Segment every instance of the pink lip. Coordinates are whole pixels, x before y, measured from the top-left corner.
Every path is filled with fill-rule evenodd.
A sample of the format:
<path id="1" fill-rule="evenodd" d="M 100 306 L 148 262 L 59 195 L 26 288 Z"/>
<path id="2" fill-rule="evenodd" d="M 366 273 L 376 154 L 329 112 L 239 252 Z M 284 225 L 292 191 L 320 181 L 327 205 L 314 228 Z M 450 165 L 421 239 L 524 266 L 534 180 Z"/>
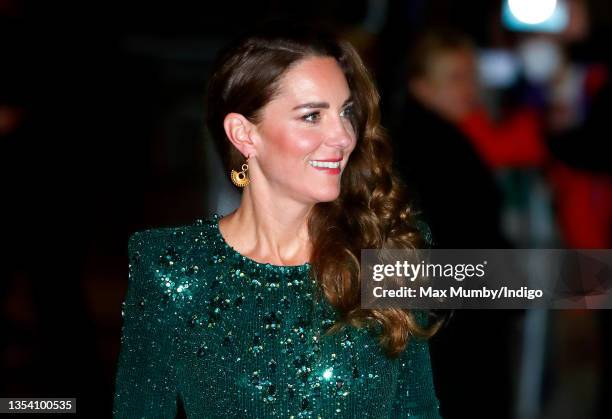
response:
<path id="1" fill-rule="evenodd" d="M 340 174 L 341 171 L 340 168 L 324 168 L 312 167 L 315 169 L 321 171 L 327 172 L 331 174 Z"/>

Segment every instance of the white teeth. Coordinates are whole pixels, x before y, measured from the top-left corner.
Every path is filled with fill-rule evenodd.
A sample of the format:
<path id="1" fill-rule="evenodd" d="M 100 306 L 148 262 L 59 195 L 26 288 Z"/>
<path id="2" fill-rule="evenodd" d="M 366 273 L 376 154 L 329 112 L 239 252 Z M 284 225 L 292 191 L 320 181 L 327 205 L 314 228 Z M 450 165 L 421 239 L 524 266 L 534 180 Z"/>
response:
<path id="1" fill-rule="evenodd" d="M 309 161 L 310 165 L 314 167 L 318 167 L 335 168 L 339 168 L 340 166 L 340 161 L 336 162 L 329 162 L 313 161 Z"/>

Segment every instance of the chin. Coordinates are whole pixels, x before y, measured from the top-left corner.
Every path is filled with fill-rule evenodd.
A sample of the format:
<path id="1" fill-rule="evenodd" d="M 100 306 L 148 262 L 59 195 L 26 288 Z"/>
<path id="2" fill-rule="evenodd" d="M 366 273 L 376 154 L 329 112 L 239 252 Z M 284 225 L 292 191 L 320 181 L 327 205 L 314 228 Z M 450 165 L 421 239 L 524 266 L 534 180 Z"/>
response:
<path id="1" fill-rule="evenodd" d="M 340 193 L 340 189 L 333 189 L 335 190 L 323 191 L 318 191 L 318 192 L 315 196 L 316 203 L 317 202 L 330 202 L 335 200 L 339 197 Z"/>

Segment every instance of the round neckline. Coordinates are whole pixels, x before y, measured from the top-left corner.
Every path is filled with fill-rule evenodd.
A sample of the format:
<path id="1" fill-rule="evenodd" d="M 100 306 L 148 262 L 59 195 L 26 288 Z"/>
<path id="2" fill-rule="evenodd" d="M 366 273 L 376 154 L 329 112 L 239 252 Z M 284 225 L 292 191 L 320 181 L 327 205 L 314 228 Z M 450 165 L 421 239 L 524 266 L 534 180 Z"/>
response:
<path id="1" fill-rule="evenodd" d="M 283 271 L 304 270 L 310 267 L 310 263 L 307 262 L 301 265 L 274 265 L 276 264 L 258 262 L 240 253 L 230 245 L 227 242 L 221 233 L 219 226 L 219 222 L 222 217 L 217 213 L 213 213 L 212 218 L 212 227 L 218 242 L 224 248 L 231 254 L 252 266 L 261 268 L 276 269 Z"/>

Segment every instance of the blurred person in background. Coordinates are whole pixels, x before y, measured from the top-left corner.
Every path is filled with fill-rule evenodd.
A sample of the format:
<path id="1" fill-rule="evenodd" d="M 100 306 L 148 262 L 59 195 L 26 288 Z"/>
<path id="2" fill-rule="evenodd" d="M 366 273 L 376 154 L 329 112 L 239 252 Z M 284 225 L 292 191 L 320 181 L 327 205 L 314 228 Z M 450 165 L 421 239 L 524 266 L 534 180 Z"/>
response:
<path id="1" fill-rule="evenodd" d="M 499 122 L 491 117 L 480 99 L 475 46 L 467 36 L 458 31 L 450 29 L 433 29 L 420 36 L 411 51 L 407 71 L 408 93 L 403 113 L 399 119 L 405 125 L 395 124 L 395 145 L 398 149 L 397 162 L 407 181 L 414 186 L 426 219 L 430 220 L 437 245 L 462 247 L 508 244 L 500 229 L 501 193 L 493 177 L 493 170 L 509 167 L 538 167 L 547 160 L 547 151 L 543 141 L 537 111 L 524 106 L 511 108 Z M 467 226 L 459 225 L 449 218 L 441 202 L 460 201 L 465 191 L 478 192 L 473 204 L 463 203 L 463 207 L 454 209 L 465 219 L 478 219 L 483 227 L 460 240 L 461 233 Z M 449 180 L 436 176 L 422 176 L 424 170 L 431 171 L 415 158 L 420 154 L 435 157 L 436 173 L 451 173 L 450 169 L 460 164 L 463 169 L 455 175 L 466 181 L 469 177 L 478 181 L 463 184 L 465 189 L 451 190 Z M 440 186 L 452 195 L 444 195 L 428 191 L 425 185 L 437 180 L 442 181 Z M 490 230 L 483 226 L 493 226 Z"/>
<path id="2" fill-rule="evenodd" d="M 406 100 L 402 112 L 392 126 L 394 144 L 398 169 L 414 194 L 425 220 L 430 224 L 435 247 L 443 249 L 464 248 L 506 248 L 510 246 L 502 233 L 500 219 L 502 196 L 494 177 L 490 162 L 505 161 L 526 163 L 539 162 L 543 155 L 537 134 L 529 116 L 521 116 L 518 124 L 508 124 L 512 131 L 501 129 L 492 122 L 479 105 L 474 47 L 467 37 L 451 29 L 433 29 L 420 36 L 412 46 L 408 59 L 406 83 Z M 498 310 L 485 312 L 470 310 L 454 311 L 446 328 L 432 340 L 432 361 L 440 395 L 446 402 L 442 408 L 444 417 L 463 417 L 469 412 L 470 417 L 510 417 L 512 402 L 511 364 L 513 312 Z M 488 142 L 499 132 L 506 132 L 506 142 L 497 154 L 491 154 Z M 521 129 L 528 133 L 522 142 L 525 153 L 517 152 L 506 144 Z M 484 399 L 476 389 L 484 384 L 495 389 Z M 469 121 L 469 128 L 479 135 L 474 139 L 469 137 L 464 127 L 465 121 Z"/>

